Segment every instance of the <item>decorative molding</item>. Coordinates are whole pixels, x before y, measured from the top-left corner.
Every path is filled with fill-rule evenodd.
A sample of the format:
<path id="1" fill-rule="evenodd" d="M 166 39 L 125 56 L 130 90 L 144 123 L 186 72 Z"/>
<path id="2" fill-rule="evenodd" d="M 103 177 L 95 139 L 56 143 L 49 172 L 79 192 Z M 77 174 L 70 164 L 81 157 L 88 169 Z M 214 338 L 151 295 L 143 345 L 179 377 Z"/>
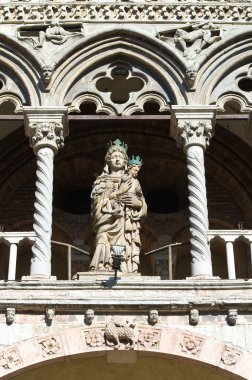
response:
<path id="1" fill-rule="evenodd" d="M 87 22 L 137 22 L 150 21 L 159 23 L 176 22 L 207 21 L 224 23 L 243 22 L 247 22 L 252 20 L 252 3 L 239 1 L 233 4 L 223 3 L 198 2 L 194 4 L 185 2 L 163 3 L 152 2 L 142 3 L 135 0 L 134 3 L 102 3 L 82 2 L 67 4 L 60 4 L 56 1 L 45 4 L 41 3 L 33 4 L 29 4 L 29 0 L 22 4 L 17 5 L 17 1 L 10 2 L 6 4 L 5 0 L 1 0 L 0 11 L 0 23 L 41 23 L 41 21 L 50 22 L 54 19 L 59 19 L 61 23 L 62 21 L 74 22 L 78 21 Z"/>
<path id="2" fill-rule="evenodd" d="M 147 329 L 141 329 L 139 330 L 138 343 L 138 348 L 144 350 L 155 349 L 159 349 L 161 336 L 160 331 L 161 330 L 158 330 L 149 328 Z"/>
<path id="3" fill-rule="evenodd" d="M 232 347 L 225 345 L 224 350 L 221 357 L 221 363 L 222 361 L 224 365 L 229 366 L 233 366 L 237 363 L 240 358 L 241 354 L 241 352 L 236 349 L 233 347 Z"/>
<path id="4" fill-rule="evenodd" d="M 190 335 L 183 335 L 180 344 L 181 351 L 185 353 L 190 356 L 194 356 L 197 357 L 201 351 L 204 340 L 198 337 Z"/>

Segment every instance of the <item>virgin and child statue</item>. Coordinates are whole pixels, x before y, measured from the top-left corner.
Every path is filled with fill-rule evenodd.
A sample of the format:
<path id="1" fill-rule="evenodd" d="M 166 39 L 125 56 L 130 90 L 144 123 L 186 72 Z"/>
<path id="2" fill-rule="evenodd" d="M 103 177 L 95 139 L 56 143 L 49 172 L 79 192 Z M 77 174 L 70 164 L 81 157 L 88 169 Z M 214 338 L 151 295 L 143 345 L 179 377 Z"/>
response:
<path id="1" fill-rule="evenodd" d="M 128 159 L 127 152 L 127 145 L 118 139 L 110 144 L 105 159 L 105 166 L 101 175 L 97 177 L 93 185 L 91 196 L 91 211 L 93 219 L 93 228 L 96 235 L 95 246 L 95 251 L 90 266 L 90 271 L 112 271 L 111 245 L 122 245 L 126 247 L 125 260 L 121 265 L 121 271 L 127 273 L 137 273 L 139 265 L 139 258 L 141 246 L 140 235 L 140 222 L 147 212 L 147 208 L 140 184 L 137 178 L 142 162 L 139 156 Z"/>

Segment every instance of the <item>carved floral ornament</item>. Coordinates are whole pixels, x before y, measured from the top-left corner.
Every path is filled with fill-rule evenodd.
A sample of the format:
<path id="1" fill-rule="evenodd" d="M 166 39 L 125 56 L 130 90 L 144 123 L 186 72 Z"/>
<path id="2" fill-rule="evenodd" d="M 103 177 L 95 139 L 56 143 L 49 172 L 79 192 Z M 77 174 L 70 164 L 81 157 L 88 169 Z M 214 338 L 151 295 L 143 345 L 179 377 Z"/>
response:
<path id="1" fill-rule="evenodd" d="M 184 147 L 191 145 L 199 145 L 204 148 L 208 146 L 211 138 L 213 129 L 211 121 L 205 120 L 191 120 L 187 121 L 183 120 L 184 121 L 178 121 L 178 144 Z"/>
<path id="2" fill-rule="evenodd" d="M 54 337 L 49 337 L 51 338 L 48 338 L 39 342 L 39 343 L 41 347 L 43 357 L 44 356 L 49 356 L 57 354 L 61 352 L 60 344 L 58 340 Z"/>
<path id="3" fill-rule="evenodd" d="M 63 125 L 57 122 L 34 122 L 29 124 L 30 132 L 29 138 L 30 140 L 30 145 L 33 149 L 37 151 L 40 147 L 48 147 L 52 148 L 55 152 L 64 146 Z"/>
<path id="4" fill-rule="evenodd" d="M 31 0 L 17 6 L 16 1 L 7 5 L 5 0 L 0 0 L 0 20 L 6 23 L 15 21 L 15 23 L 32 22 L 45 21 L 49 22 L 53 19 L 58 19 L 61 21 L 79 21 L 86 22 L 99 21 L 108 22 L 115 21 L 126 22 L 150 20 L 158 22 L 171 21 L 181 22 L 202 21 L 202 15 L 204 15 L 204 20 L 219 21 L 223 22 L 228 21 L 250 21 L 252 18 L 252 9 L 251 5 L 246 5 L 240 1 L 235 4 L 212 4 L 196 3 L 198 4 L 185 3 L 181 4 L 176 2 L 167 4 L 166 2 L 160 3 L 156 1 L 144 4 L 136 0 L 131 4 L 114 3 L 108 4 L 79 2 L 79 4 L 71 4 L 71 6 L 60 4 L 39 4 L 41 5 L 30 4 Z"/>

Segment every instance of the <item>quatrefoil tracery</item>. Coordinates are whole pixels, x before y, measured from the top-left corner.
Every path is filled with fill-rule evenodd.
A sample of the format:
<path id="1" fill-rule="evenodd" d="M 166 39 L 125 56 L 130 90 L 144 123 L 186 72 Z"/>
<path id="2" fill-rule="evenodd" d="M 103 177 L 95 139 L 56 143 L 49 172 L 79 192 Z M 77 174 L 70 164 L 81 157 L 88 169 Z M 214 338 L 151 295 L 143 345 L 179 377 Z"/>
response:
<path id="1" fill-rule="evenodd" d="M 105 76 L 100 77 L 96 82 L 96 86 L 97 90 L 101 92 L 110 94 L 110 99 L 113 103 L 118 104 L 123 104 L 127 103 L 132 95 L 142 90 L 146 82 L 145 78 L 139 73 L 133 73 L 131 68 L 124 64 L 118 64 L 118 65 L 111 67 L 108 71 Z"/>

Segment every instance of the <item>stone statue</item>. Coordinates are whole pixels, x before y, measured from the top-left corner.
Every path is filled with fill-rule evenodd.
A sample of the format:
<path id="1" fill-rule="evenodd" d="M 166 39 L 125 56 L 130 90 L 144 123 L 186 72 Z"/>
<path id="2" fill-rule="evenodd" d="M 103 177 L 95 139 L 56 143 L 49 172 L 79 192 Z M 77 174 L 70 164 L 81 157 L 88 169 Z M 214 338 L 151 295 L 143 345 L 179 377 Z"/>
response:
<path id="1" fill-rule="evenodd" d="M 85 316 L 84 320 L 85 324 L 90 325 L 93 323 L 95 317 L 94 312 L 94 310 L 90 309 L 89 309 L 85 311 Z"/>
<path id="2" fill-rule="evenodd" d="M 105 166 L 102 174 L 98 176 L 94 183 L 91 195 L 92 205 L 93 228 L 96 235 L 95 250 L 92 261 L 90 265 L 90 270 L 107 271 L 112 269 L 110 250 L 110 245 L 122 245 L 126 247 L 125 260 L 121 267 L 121 271 L 127 273 L 137 273 L 139 264 L 139 255 L 141 246 L 140 237 L 140 219 L 147 214 L 147 207 L 142 192 L 141 187 L 136 177 L 140 169 L 142 162 L 139 156 L 135 157 L 128 161 L 127 150 L 127 146 L 118 139 L 110 144 L 105 159 Z"/>
<path id="3" fill-rule="evenodd" d="M 149 324 L 154 325 L 157 323 L 158 323 L 159 318 L 158 317 L 158 310 L 152 309 L 154 310 L 150 310 L 149 313 L 148 320 Z"/>

